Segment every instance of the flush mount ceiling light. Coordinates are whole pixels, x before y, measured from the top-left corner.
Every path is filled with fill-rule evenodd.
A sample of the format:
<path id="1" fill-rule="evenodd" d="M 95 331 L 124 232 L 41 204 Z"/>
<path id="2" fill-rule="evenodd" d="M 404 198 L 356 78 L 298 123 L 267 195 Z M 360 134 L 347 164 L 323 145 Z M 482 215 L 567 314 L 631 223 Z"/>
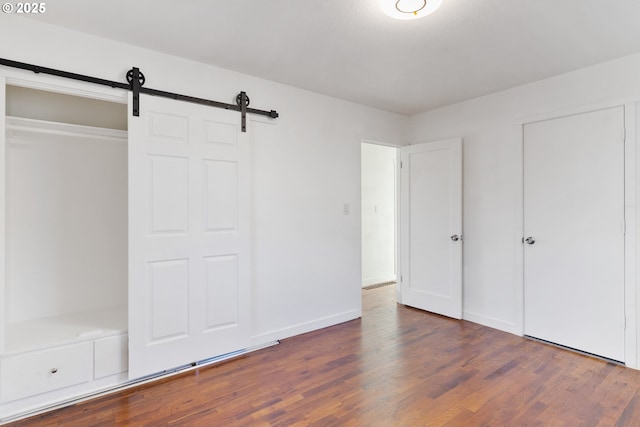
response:
<path id="1" fill-rule="evenodd" d="M 405 20 L 421 18 L 430 14 L 440 7 L 442 0 L 380 0 L 381 7 L 384 13 L 393 18 L 398 19 Z"/>

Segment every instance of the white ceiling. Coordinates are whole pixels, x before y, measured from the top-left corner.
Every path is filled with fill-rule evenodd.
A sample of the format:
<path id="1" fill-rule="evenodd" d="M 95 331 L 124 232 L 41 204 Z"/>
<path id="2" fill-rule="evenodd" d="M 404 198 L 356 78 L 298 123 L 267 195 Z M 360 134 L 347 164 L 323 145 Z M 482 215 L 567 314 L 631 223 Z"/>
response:
<path id="1" fill-rule="evenodd" d="M 394 21 L 380 11 L 376 0 L 56 0 L 47 3 L 47 12 L 36 19 L 81 31 L 175 55 L 390 111 L 409 115 L 534 81 L 640 51 L 640 0 L 444 0 L 442 7 L 430 16 L 414 21 Z"/>

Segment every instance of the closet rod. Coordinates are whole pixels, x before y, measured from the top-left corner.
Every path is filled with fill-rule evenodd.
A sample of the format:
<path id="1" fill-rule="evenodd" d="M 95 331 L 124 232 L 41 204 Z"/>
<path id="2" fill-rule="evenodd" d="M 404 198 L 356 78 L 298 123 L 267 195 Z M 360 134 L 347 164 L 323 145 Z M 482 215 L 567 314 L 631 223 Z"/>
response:
<path id="1" fill-rule="evenodd" d="M 167 98 L 175 100 L 193 103 L 235 111 L 241 112 L 242 124 L 242 131 L 246 133 L 246 113 L 266 116 L 274 119 L 280 117 L 276 110 L 272 110 L 268 111 L 251 108 L 247 108 L 250 102 L 249 98 L 245 92 L 240 92 L 236 98 L 236 104 L 231 104 L 169 92 L 143 87 L 145 81 L 145 77 L 138 68 L 134 67 L 127 72 L 127 83 L 118 82 L 70 72 L 35 65 L 11 60 L 0 58 L 0 65 L 32 71 L 35 73 L 47 74 L 111 87 L 121 89 L 128 90 L 133 92 L 133 116 L 139 116 L 139 95 L 140 93 Z"/>

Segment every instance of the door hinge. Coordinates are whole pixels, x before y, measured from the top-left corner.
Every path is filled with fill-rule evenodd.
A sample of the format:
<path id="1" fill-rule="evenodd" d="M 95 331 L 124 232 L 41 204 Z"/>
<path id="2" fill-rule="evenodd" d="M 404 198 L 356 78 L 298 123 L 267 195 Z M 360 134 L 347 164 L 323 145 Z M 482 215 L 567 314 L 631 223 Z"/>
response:
<path id="1" fill-rule="evenodd" d="M 626 140 L 626 128 L 623 128 L 622 131 L 622 141 L 625 142 Z"/>
<path id="2" fill-rule="evenodd" d="M 403 277 L 404 276 L 400 275 L 400 280 L 401 284 L 403 281 Z"/>
<path id="3" fill-rule="evenodd" d="M 403 168 L 403 163 L 401 160 L 400 164 L 400 168 Z"/>

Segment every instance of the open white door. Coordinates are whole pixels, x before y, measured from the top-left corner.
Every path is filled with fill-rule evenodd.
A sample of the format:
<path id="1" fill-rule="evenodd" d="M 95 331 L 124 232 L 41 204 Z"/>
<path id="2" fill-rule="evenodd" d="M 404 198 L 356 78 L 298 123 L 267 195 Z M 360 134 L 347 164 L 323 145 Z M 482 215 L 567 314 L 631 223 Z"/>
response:
<path id="1" fill-rule="evenodd" d="M 247 134 L 240 131 L 240 116 L 235 112 L 149 96 L 141 95 L 140 117 L 129 117 L 129 377 L 136 378 L 245 348 L 249 346 L 249 184 L 249 144 Z"/>
<path id="2" fill-rule="evenodd" d="M 436 142 L 413 145 L 401 148 L 401 282 L 401 299 L 403 304 L 458 319 L 462 317 L 462 144 L 460 137 Z"/>

